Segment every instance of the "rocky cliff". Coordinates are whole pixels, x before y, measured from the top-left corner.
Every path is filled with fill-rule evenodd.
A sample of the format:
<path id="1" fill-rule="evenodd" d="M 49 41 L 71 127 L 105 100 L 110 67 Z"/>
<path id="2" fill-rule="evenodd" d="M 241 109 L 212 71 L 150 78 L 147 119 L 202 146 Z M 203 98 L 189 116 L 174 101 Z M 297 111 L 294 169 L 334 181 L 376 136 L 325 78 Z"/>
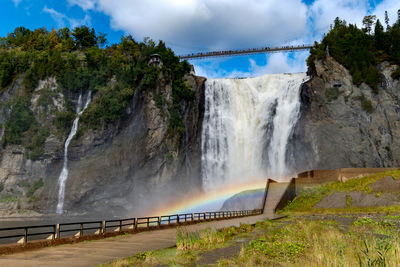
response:
<path id="1" fill-rule="evenodd" d="M 172 199 L 191 191 L 199 191 L 201 187 L 200 166 L 200 142 L 203 108 L 203 87 L 204 79 L 190 75 L 185 75 L 185 83 L 195 94 L 194 100 L 180 102 L 184 128 L 182 134 L 174 134 L 169 128 L 170 112 L 168 107 L 172 104 L 172 83 L 167 74 L 161 72 L 153 89 L 149 90 L 141 90 L 137 88 L 124 115 L 117 122 L 98 129 L 80 127 L 69 148 L 68 163 L 69 175 L 67 179 L 64 209 L 68 212 L 77 213 L 92 212 L 119 213 L 134 212 L 138 214 L 152 206 L 157 207 L 168 199 Z M 58 84 L 54 77 L 39 82 L 39 86 L 33 92 L 29 107 L 37 121 L 49 129 L 45 137 L 43 150 L 32 156 L 26 146 L 18 145 L 8 145 L 0 149 L 0 209 L 3 214 L 24 213 L 28 211 L 36 211 L 40 213 L 54 213 L 57 205 L 58 189 L 58 179 L 63 163 L 64 144 L 68 133 L 57 131 L 54 121 L 55 114 L 66 109 L 68 104 L 77 105 L 78 94 L 66 95 L 60 92 Z M 21 78 L 18 78 L 0 94 L 2 114 L 0 120 L 3 126 L 11 111 L 10 100 L 22 90 Z M 180 191 L 172 190 L 175 184 L 180 184 Z M 47 100 L 44 106 L 40 104 L 45 95 Z"/>
<path id="2" fill-rule="evenodd" d="M 378 68 L 382 74 L 377 94 L 367 85 L 363 83 L 359 86 L 354 85 L 349 71 L 328 55 L 325 60 L 315 60 L 315 70 L 311 73 L 311 79 L 301 87 L 301 115 L 297 126 L 291 139 L 289 151 L 291 151 L 288 160 L 294 170 L 299 171 L 313 169 L 335 169 L 349 167 L 400 167 L 400 82 L 391 78 L 391 74 L 397 67 L 386 62 L 380 64 Z"/>

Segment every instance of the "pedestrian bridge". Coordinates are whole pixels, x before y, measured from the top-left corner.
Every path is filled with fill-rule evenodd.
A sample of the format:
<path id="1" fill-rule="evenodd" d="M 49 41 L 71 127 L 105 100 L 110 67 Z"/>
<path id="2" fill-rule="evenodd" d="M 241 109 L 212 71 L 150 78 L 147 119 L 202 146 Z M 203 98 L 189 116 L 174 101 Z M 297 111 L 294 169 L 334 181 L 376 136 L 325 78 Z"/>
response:
<path id="1" fill-rule="evenodd" d="M 304 45 L 290 46 L 268 47 L 260 48 L 256 48 L 237 50 L 216 51 L 206 52 L 194 53 L 183 55 L 178 56 L 181 60 L 190 59 L 198 59 L 212 57 L 234 56 L 239 55 L 245 55 L 265 53 L 280 52 L 289 52 L 309 50 L 314 46 L 308 45 L 302 44 Z"/>

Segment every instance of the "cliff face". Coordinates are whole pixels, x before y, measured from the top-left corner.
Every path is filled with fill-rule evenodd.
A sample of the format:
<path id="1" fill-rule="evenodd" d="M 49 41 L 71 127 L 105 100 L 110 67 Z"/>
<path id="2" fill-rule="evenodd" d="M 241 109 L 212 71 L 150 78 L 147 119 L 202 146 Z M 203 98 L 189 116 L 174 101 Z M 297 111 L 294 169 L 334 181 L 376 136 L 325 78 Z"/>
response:
<path id="1" fill-rule="evenodd" d="M 153 90 L 136 90 L 125 115 L 118 122 L 99 130 L 79 129 L 69 148 L 68 163 L 69 175 L 66 185 L 64 210 L 71 212 L 104 212 L 108 214 L 132 212 L 139 214 L 145 209 L 163 204 L 165 198 L 172 199 L 179 196 L 180 192 L 172 191 L 173 186 L 179 183 L 182 193 L 201 190 L 200 165 L 200 141 L 204 99 L 203 90 L 204 79 L 190 75 L 185 76 L 185 81 L 195 93 L 194 101 L 181 101 L 184 129 L 183 134 L 179 136 L 168 129 L 170 115 L 167 107 L 172 103 L 172 83 L 161 73 Z M 55 213 L 58 195 L 58 179 L 63 163 L 64 143 L 68 133 L 58 134 L 53 123 L 54 112 L 65 109 L 65 100 L 63 94 L 57 92 L 57 82 L 54 78 L 41 82 L 32 97 L 30 107 L 40 124 L 49 123 L 50 133 L 44 142 L 44 151 L 37 157 L 30 157 L 25 147 L 18 145 L 9 145 L 5 148 L 0 148 L 0 209 L 5 213 L 23 212 L 33 210 L 43 213 Z M 0 119 L 3 124 L 11 108 L 6 105 L 21 87 L 17 80 L 0 95 L 2 114 Z M 51 91 L 50 99 L 45 112 L 37 103 L 44 91 Z M 76 106 L 77 96 L 71 95 L 70 99 Z M 156 95 L 163 98 L 162 104 L 156 102 Z"/>
<path id="2" fill-rule="evenodd" d="M 349 71 L 329 56 L 324 60 L 315 61 L 316 70 L 311 79 L 301 87 L 301 116 L 291 141 L 289 151 L 292 151 L 289 160 L 293 169 L 300 171 L 312 169 L 334 169 L 348 167 L 395 167 L 400 166 L 400 101 L 400 82 L 392 79 L 391 74 L 396 68 L 386 63 L 379 65 L 383 81 L 379 86 L 379 93 L 375 94 L 370 87 L 363 83 L 359 86 L 354 85 Z"/>

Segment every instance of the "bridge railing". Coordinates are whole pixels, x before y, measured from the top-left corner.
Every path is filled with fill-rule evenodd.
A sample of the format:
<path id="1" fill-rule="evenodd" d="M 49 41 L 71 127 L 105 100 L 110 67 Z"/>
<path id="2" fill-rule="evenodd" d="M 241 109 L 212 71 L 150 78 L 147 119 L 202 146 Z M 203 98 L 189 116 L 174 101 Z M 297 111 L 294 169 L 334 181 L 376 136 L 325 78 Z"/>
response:
<path id="1" fill-rule="evenodd" d="M 180 214 L 157 216 L 133 218 L 111 220 L 78 222 L 30 226 L 0 228 L 0 243 L 5 244 L 16 243 L 25 244 L 28 242 L 40 240 L 55 240 L 67 237 L 74 237 L 79 238 L 88 235 L 103 235 L 114 232 L 119 233 L 149 230 L 166 226 L 173 226 L 217 220 L 228 219 L 239 217 L 258 215 L 262 214 L 261 208 L 256 210 L 234 211 L 225 211 L 207 212 Z"/>
<path id="2" fill-rule="evenodd" d="M 177 56 L 181 59 L 187 59 L 200 58 L 213 57 L 228 56 L 239 55 L 243 55 L 274 52 L 286 51 L 307 50 L 312 48 L 314 46 L 310 45 L 296 45 L 294 46 L 290 46 L 272 47 L 256 48 L 236 50 L 216 51 L 206 52 L 194 53 L 183 55 Z"/>

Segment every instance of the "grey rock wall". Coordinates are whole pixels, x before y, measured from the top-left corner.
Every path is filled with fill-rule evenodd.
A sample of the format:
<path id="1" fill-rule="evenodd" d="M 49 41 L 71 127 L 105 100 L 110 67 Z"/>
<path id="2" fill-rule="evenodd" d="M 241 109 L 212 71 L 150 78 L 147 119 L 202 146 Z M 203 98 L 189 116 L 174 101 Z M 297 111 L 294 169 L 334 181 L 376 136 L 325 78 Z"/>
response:
<path id="1" fill-rule="evenodd" d="M 315 62 L 316 70 L 311 79 L 302 86 L 301 93 L 301 116 L 290 142 L 288 161 L 296 172 L 313 169 L 334 169 L 350 167 L 400 167 L 400 82 L 391 78 L 391 74 L 395 67 L 383 62 L 379 67 L 383 75 L 383 82 L 379 86 L 379 93 L 375 94 L 366 84 L 354 85 L 349 71 L 329 56 L 326 60 Z M 362 95 L 371 102 L 374 111 L 370 113 L 362 107 Z M 337 89 L 333 88 L 335 84 L 342 84 Z"/>

